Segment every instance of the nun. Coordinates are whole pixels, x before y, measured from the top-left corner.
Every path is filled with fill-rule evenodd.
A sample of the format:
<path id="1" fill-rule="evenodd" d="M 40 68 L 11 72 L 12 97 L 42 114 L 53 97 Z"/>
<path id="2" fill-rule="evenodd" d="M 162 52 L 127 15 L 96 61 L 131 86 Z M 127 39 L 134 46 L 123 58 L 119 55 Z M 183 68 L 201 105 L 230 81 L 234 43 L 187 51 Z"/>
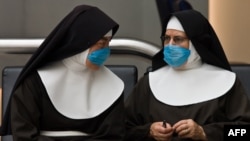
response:
<path id="1" fill-rule="evenodd" d="M 165 25 L 161 36 L 163 48 L 152 58 L 152 71 L 147 73 L 140 79 L 132 92 L 126 101 L 125 106 L 126 118 L 125 122 L 127 131 L 125 140 L 150 141 L 154 140 L 161 141 L 181 141 L 183 140 L 222 141 L 224 134 L 224 125 L 241 125 L 250 123 L 250 102 L 245 90 L 237 76 L 232 70 L 217 36 L 209 22 L 200 12 L 193 10 L 185 10 L 171 14 L 166 20 Z"/>
<path id="2" fill-rule="evenodd" d="M 110 140 L 122 141 L 124 134 L 124 105 L 123 101 L 124 85 L 123 81 L 103 65 L 110 55 L 109 43 L 117 31 L 119 26 L 116 22 L 98 8 L 90 5 L 79 5 L 74 8 L 55 28 L 47 37 L 23 68 L 15 84 L 8 107 L 1 131 L 2 135 L 12 134 L 14 141 L 98 141 L 112 141 Z"/>

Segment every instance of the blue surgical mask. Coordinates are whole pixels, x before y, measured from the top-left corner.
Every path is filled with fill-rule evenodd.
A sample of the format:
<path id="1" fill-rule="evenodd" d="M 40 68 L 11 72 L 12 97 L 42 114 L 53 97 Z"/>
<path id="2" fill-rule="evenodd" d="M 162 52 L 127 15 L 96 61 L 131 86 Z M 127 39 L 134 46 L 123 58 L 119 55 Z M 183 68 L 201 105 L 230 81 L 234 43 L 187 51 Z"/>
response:
<path id="1" fill-rule="evenodd" d="M 104 64 L 104 63 L 110 55 L 110 48 L 108 47 L 107 47 L 97 50 L 94 51 L 89 54 L 88 57 L 87 57 L 90 62 L 98 66 L 100 66 Z"/>
<path id="2" fill-rule="evenodd" d="M 164 47 L 164 53 L 163 51 L 164 57 L 164 61 L 168 64 L 173 67 L 179 67 L 183 65 L 187 60 L 190 54 L 190 50 L 186 48 L 181 47 L 176 45 L 168 45 Z"/>

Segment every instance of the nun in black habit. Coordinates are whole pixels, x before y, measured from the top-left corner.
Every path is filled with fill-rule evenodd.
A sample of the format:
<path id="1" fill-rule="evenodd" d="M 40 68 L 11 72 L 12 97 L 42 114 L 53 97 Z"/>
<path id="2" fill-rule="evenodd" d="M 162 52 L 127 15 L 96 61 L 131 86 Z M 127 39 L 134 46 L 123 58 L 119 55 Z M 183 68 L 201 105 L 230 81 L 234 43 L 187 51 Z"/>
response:
<path id="1" fill-rule="evenodd" d="M 132 92 L 129 96 L 125 103 L 126 121 L 126 140 L 149 141 L 157 140 L 162 141 L 200 140 L 219 141 L 223 141 L 223 126 L 229 124 L 235 125 L 250 124 L 250 103 L 245 91 L 240 81 L 237 77 L 235 73 L 231 71 L 230 65 L 217 36 L 207 19 L 200 13 L 194 10 L 186 10 L 171 14 L 167 19 L 162 33 L 163 47 L 153 58 L 152 63 L 152 72 L 148 73 L 140 79 Z"/>
<path id="2" fill-rule="evenodd" d="M 103 64 L 110 54 L 109 42 L 117 31 L 119 26 L 116 22 L 96 7 L 85 5 L 79 5 L 72 10 L 55 28 L 32 56 L 23 69 L 15 84 L 1 131 L 2 135 L 12 134 L 15 141 L 98 141 L 107 141 L 114 140 L 118 141 L 123 139 L 124 131 L 124 108 L 123 97 L 124 83 L 113 73 L 107 68 Z"/>

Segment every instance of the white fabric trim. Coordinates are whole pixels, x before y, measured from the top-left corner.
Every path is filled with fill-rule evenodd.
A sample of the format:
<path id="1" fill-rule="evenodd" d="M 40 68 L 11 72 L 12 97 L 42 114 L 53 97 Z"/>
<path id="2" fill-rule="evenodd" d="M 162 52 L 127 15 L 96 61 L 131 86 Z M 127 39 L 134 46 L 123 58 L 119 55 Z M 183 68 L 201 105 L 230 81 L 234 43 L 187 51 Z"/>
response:
<path id="1" fill-rule="evenodd" d="M 160 101 L 166 104 L 175 106 L 179 106 L 193 104 L 210 100 L 217 98 L 227 93 L 231 89 L 235 82 L 236 77 L 235 73 L 226 70 L 207 64 L 203 64 L 201 67 L 192 69 L 184 70 L 176 70 L 168 66 L 166 66 L 155 71 L 149 73 L 149 84 L 152 91 L 155 97 Z"/>
<path id="2" fill-rule="evenodd" d="M 179 20 L 174 16 L 172 16 L 169 21 L 167 25 L 166 29 L 172 29 L 182 31 L 184 32 L 184 29 Z"/>
<path id="3" fill-rule="evenodd" d="M 74 119 L 82 119 L 91 118 L 95 117 L 103 112 L 113 104 L 121 95 L 124 89 L 124 85 L 123 81 L 105 66 L 101 66 L 98 70 L 94 71 L 89 69 L 85 66 L 85 61 L 87 57 L 88 51 L 84 52 L 59 62 L 52 64 L 38 70 L 38 72 L 45 87 L 48 93 L 48 95 L 55 108 L 62 114 L 67 117 Z"/>
<path id="4" fill-rule="evenodd" d="M 112 30 L 111 30 L 103 36 L 107 37 L 108 35 L 108 37 L 111 36 L 112 36 Z"/>
<path id="5" fill-rule="evenodd" d="M 185 62 L 187 63 L 185 63 L 179 67 L 175 67 L 175 69 L 184 70 L 196 68 L 201 66 L 202 65 L 202 61 L 200 57 L 195 48 L 190 40 L 189 39 L 189 44 L 190 56 L 189 56 L 187 61 Z"/>
<path id="6" fill-rule="evenodd" d="M 56 137 L 71 136 L 86 136 L 90 134 L 88 134 L 83 132 L 77 131 L 40 131 L 40 135 L 48 136 L 52 137 Z"/>
<path id="7" fill-rule="evenodd" d="M 191 41 L 192 40 L 189 40 L 189 44 L 190 56 L 189 56 L 187 61 L 183 68 L 184 69 L 190 69 L 194 68 L 199 67 L 202 65 L 202 61 L 199 54 L 197 52 Z"/>

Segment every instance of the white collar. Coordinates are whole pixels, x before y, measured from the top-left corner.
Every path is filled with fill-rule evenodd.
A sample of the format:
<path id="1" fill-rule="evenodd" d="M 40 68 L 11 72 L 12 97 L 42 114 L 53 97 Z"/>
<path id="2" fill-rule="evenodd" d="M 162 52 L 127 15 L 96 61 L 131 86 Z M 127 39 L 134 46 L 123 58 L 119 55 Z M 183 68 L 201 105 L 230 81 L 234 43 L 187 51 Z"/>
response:
<path id="1" fill-rule="evenodd" d="M 193 68 L 194 69 L 178 70 L 174 69 L 168 66 L 166 66 L 155 71 L 149 73 L 149 84 L 152 91 L 155 97 L 160 101 L 166 104 L 177 106 L 186 105 L 207 101 L 221 96 L 227 93 L 232 87 L 235 81 L 236 77 L 235 73 L 225 70 L 208 64 L 204 64 L 199 67 Z"/>
<path id="2" fill-rule="evenodd" d="M 100 69 L 96 71 L 93 71 L 87 68 L 84 64 L 80 64 L 75 61 L 75 59 L 85 62 L 87 55 L 88 51 L 86 51 L 81 54 L 73 57 L 47 66 L 38 70 L 38 72 L 45 87 L 48 93 L 50 99 L 56 109 L 62 114 L 67 117 L 75 119 L 81 119 L 94 117 L 100 114 L 112 105 L 121 95 L 124 89 L 124 85 L 123 81 L 110 70 L 104 66 L 100 67 Z"/>

